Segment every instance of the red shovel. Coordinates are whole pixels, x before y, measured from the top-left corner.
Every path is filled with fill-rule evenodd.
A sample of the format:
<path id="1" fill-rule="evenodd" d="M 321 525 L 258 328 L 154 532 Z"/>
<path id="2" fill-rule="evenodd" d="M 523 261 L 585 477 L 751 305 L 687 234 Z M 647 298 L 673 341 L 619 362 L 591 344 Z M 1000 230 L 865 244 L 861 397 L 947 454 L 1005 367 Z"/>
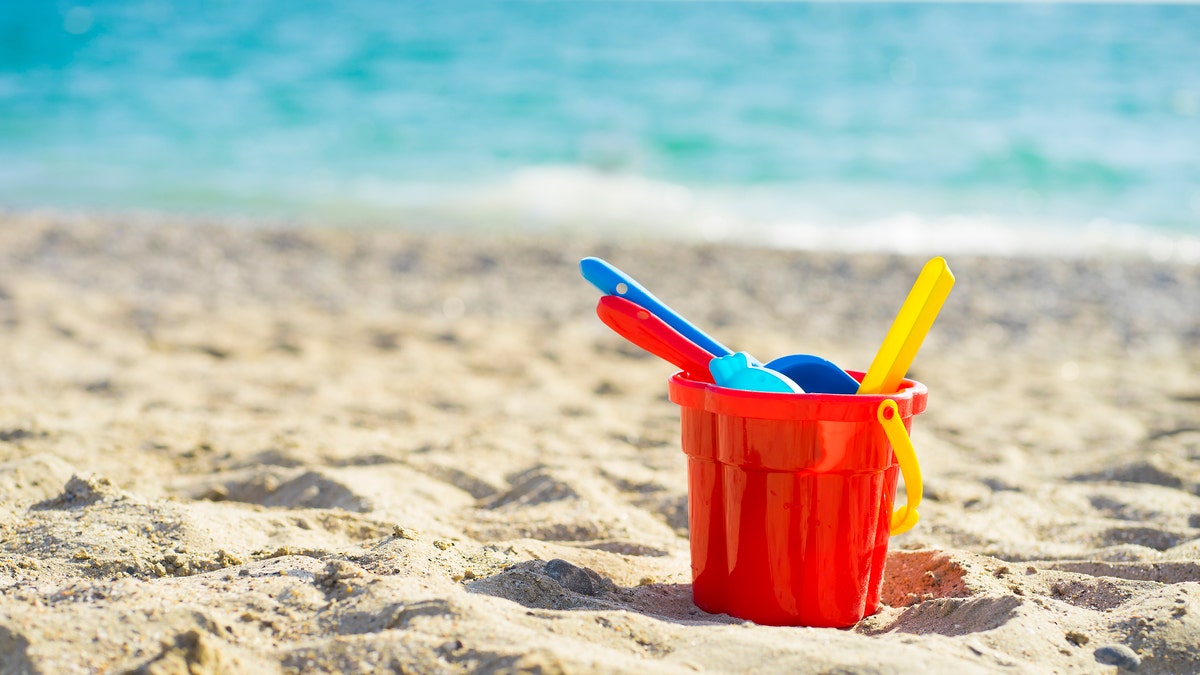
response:
<path id="1" fill-rule="evenodd" d="M 617 296 L 608 295 L 600 298 L 596 312 L 601 321 L 628 341 L 684 370 L 692 380 L 711 383 L 713 379 L 707 364 L 713 359 L 713 355 L 672 328 L 668 324 L 633 302 Z"/>

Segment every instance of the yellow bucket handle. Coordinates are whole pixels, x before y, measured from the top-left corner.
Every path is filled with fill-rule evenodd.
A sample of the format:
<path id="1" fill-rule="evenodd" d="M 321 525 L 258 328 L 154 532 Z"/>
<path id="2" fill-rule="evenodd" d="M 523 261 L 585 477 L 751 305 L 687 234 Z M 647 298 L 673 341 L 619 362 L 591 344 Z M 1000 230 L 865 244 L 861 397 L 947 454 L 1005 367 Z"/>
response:
<path id="1" fill-rule="evenodd" d="M 894 400 L 886 399 L 880 405 L 877 411 L 877 418 L 893 448 L 905 480 L 907 503 L 894 511 L 891 518 L 890 534 L 895 535 L 905 532 L 913 527 L 919 519 L 917 508 L 921 502 L 923 491 L 922 477 L 916 453 Z"/>

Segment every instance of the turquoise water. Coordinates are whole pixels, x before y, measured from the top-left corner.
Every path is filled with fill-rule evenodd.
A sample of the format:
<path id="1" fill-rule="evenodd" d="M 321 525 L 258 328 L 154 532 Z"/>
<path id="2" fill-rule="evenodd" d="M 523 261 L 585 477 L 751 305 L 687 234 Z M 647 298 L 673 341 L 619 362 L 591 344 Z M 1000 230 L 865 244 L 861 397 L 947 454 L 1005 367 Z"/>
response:
<path id="1" fill-rule="evenodd" d="M 1161 252 L 1197 245 L 1200 220 L 1200 5 L 874 4 L 675 2 L 161 2 L 101 0 L 81 5 L 28 2 L 0 3 L 0 206 L 241 214 L 349 223 L 400 223 L 424 227 L 637 233 L 843 248 L 1060 249 L 1081 244 L 1133 248 L 1153 239 Z"/>

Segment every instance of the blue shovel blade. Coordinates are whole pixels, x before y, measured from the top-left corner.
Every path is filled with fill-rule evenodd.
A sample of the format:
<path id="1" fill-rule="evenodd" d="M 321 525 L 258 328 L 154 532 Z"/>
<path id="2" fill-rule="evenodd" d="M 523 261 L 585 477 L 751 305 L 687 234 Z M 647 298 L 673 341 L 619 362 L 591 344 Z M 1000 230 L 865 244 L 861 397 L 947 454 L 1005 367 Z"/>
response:
<path id="1" fill-rule="evenodd" d="M 818 356 L 806 354 L 795 354 L 777 358 L 767 363 L 765 367 L 789 377 L 807 393 L 856 394 L 860 383 L 831 361 Z"/>

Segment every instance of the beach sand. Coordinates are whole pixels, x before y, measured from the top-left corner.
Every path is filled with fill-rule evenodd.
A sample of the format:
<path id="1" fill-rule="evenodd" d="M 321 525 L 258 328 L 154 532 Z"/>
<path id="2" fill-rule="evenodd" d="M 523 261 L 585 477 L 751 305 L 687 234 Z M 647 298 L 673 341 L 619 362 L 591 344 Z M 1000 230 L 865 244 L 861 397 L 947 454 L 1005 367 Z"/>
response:
<path id="1" fill-rule="evenodd" d="M 1140 260 L 951 258 L 958 282 L 909 374 L 929 386 L 929 406 L 912 427 L 927 486 L 918 526 L 892 539 L 881 611 L 847 630 L 761 626 L 698 610 L 691 601 L 685 459 L 680 450 L 678 409 L 665 398 L 672 367 L 625 344 L 593 316 L 597 293 L 578 277 L 577 259 L 596 254 L 620 266 L 723 341 L 764 357 L 806 351 L 864 370 L 925 259 L 690 245 L 189 224 L 57 215 L 0 216 L 0 673 L 139 672 L 882 672 L 1198 672 L 1200 663 L 1200 268 Z"/>

